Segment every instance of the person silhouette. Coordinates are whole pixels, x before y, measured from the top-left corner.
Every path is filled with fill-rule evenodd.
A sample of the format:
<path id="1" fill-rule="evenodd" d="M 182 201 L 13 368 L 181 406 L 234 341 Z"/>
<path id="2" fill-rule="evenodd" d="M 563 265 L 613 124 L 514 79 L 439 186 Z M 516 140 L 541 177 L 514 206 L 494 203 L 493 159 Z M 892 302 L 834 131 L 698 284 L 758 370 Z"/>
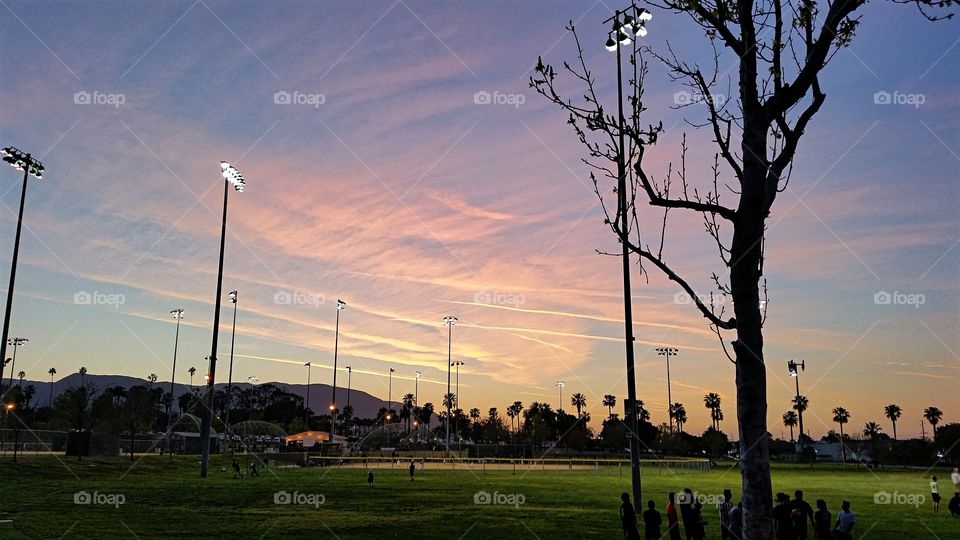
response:
<path id="1" fill-rule="evenodd" d="M 372 470 L 370 470 L 369 469 L 367 478 L 368 486 L 373 487 L 374 483 L 374 474 Z"/>
<path id="2" fill-rule="evenodd" d="M 819 498 L 816 502 L 817 510 L 814 515 L 814 533 L 816 540 L 831 540 L 832 536 L 830 528 L 832 516 L 827 507 L 825 500 Z"/>
<path id="3" fill-rule="evenodd" d="M 853 540 L 852 531 L 856 522 L 854 513 L 850 509 L 850 501 L 843 501 L 841 507 L 841 512 L 838 514 L 837 521 L 834 527 L 834 537 L 838 540 Z"/>
<path id="4" fill-rule="evenodd" d="M 623 492 L 620 497 L 622 502 L 619 511 L 621 523 L 625 540 L 641 540 L 637 529 L 636 518 L 636 514 L 630 501 L 629 493 Z"/>
<path id="5" fill-rule="evenodd" d="M 409 465 L 409 472 L 410 480 L 414 482 L 415 468 L 414 461 L 411 460 L 410 464 Z"/>
<path id="6" fill-rule="evenodd" d="M 670 492 L 668 495 L 668 503 L 666 506 L 665 511 L 667 515 L 668 531 L 670 540 L 681 540 L 681 534 L 676 499 L 677 497 L 675 492 Z"/>
<path id="7" fill-rule="evenodd" d="M 662 518 L 660 514 L 655 508 L 656 504 L 653 500 L 649 500 L 647 504 L 647 509 L 643 513 L 643 517 L 645 529 L 645 536 L 646 540 L 658 540 L 661 538 L 660 527 L 662 523 Z"/>

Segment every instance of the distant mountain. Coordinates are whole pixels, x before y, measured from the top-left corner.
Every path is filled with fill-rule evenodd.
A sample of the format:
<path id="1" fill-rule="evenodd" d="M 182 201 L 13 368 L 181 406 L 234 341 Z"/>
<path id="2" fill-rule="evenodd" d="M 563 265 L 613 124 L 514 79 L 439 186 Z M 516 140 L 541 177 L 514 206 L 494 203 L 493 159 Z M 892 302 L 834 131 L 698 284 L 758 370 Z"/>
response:
<path id="1" fill-rule="evenodd" d="M 375 417 L 380 408 L 387 406 L 386 401 L 359 390 L 351 389 L 350 401 L 356 417 L 365 418 Z M 122 386 L 126 388 L 137 385 L 150 385 L 147 380 L 135 377 L 119 375 L 100 375 L 87 373 L 84 377 L 85 383 L 100 391 L 113 386 Z M 312 382 L 310 386 L 310 407 L 317 414 L 326 413 L 331 399 L 331 385 Z M 52 395 L 53 399 L 69 388 L 79 386 L 81 376 L 77 373 L 72 373 L 52 383 Z M 25 379 L 23 385 L 33 384 L 36 389 L 34 401 L 45 406 L 51 395 L 51 381 L 38 381 Z M 306 384 L 292 384 L 281 382 L 261 382 L 256 385 L 272 384 L 294 394 L 306 398 Z M 173 396 L 177 397 L 189 391 L 190 384 L 175 383 Z M 341 407 L 346 406 L 347 388 L 338 386 L 337 397 Z M 170 382 L 157 381 L 155 385 L 163 388 L 165 392 L 169 391 Z M 253 385 L 247 382 L 233 382 L 234 387 L 245 388 Z M 199 373 L 194 378 L 197 387 L 203 385 L 203 377 Z M 227 383 L 223 382 L 215 385 L 218 390 L 225 388 Z M 13 384 L 18 384 L 17 378 Z M 397 407 L 396 400 L 393 407 Z"/>

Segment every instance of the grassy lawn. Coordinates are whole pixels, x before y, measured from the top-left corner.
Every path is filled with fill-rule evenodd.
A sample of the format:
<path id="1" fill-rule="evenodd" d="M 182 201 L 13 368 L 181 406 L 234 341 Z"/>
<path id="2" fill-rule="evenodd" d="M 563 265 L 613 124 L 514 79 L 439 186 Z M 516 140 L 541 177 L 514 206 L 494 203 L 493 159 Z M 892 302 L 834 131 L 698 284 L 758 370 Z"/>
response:
<path id="1" fill-rule="evenodd" d="M 261 477 L 233 480 L 220 469 L 230 461 L 214 457 L 209 478 L 200 480 L 196 458 L 146 457 L 131 468 L 131 461 L 117 458 L 76 461 L 44 457 L 22 457 L 22 463 L 0 462 L 0 485 L 4 491 L 0 511 L 0 534 L 0 538 L 294 538 L 497 538 L 620 538 L 617 513 L 619 492 L 630 490 L 628 468 L 621 478 L 616 467 L 583 470 L 495 472 L 434 470 L 418 471 L 415 483 L 410 481 L 404 468 L 375 470 L 375 487 L 368 488 L 363 468 L 325 468 L 264 470 Z M 858 517 L 857 537 L 876 539 L 960 539 L 960 518 L 951 518 L 944 502 L 940 515 L 931 514 L 927 480 L 919 471 L 868 471 L 856 468 L 779 466 L 774 469 L 774 490 L 789 492 L 801 487 L 812 505 L 817 498 L 826 499 L 832 512 L 838 511 L 841 499 L 850 500 Z M 710 498 L 729 486 L 739 500 L 739 471 L 721 466 L 708 473 L 674 473 L 648 466 L 644 478 L 644 500 L 653 498 L 662 512 L 667 492 L 689 487 Z M 926 497 L 919 508 L 906 504 L 874 504 L 874 494 L 879 491 Z M 78 491 L 97 492 L 102 503 L 115 493 L 123 496 L 123 504 L 75 504 L 74 497 Z M 500 499 L 524 504 L 474 504 L 477 491 L 501 494 Z M 709 522 L 707 538 L 720 538 L 716 511 L 705 503 L 704 514 Z M 274 504 L 277 491 L 298 492 L 302 504 Z M 937 470 L 943 494 L 951 490 L 948 470 Z"/>

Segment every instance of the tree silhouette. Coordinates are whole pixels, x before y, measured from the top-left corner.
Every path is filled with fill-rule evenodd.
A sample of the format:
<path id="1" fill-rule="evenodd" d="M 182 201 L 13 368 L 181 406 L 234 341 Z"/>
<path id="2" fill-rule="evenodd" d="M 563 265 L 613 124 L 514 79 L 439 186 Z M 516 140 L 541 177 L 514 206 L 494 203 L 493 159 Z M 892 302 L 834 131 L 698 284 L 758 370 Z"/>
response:
<path id="1" fill-rule="evenodd" d="M 772 497 L 766 417 L 767 395 L 763 331 L 767 290 L 764 277 L 767 222 L 778 194 L 787 188 L 800 139 L 827 98 L 818 78 L 838 48 L 849 46 L 861 17 L 857 12 L 867 0 L 836 0 L 823 6 L 812 0 L 788 2 L 781 0 L 661 0 L 653 5 L 673 14 L 685 15 L 704 30 L 706 44 L 714 56 L 704 71 L 697 62 L 679 59 L 671 47 L 665 55 L 639 48 L 636 39 L 628 43 L 626 88 L 617 80 L 629 100 L 625 114 L 621 102 L 614 107 L 618 114 L 607 113 L 598 96 L 599 83 L 587 63 L 583 47 L 572 21 L 567 27 L 575 39 L 579 61 L 563 63 L 563 70 L 581 86 L 571 91 L 577 102 L 561 94 L 555 85 L 557 70 L 539 58 L 529 85 L 562 109 L 588 155 L 586 163 L 609 228 L 626 249 L 679 286 L 710 325 L 736 367 L 737 403 L 744 511 L 744 537 L 772 538 Z M 662 122 L 645 120 L 644 83 L 649 69 L 640 50 L 664 64 L 671 79 L 680 81 L 702 99 L 687 99 L 677 107 L 696 105 L 707 118 L 689 122 L 696 128 L 708 129 L 715 145 L 711 178 L 703 189 L 689 186 L 685 163 L 686 139 L 681 146 L 677 167 L 658 171 L 643 159 L 664 133 Z M 700 296 L 663 254 L 669 210 L 699 213 L 726 271 L 711 276 L 719 295 L 733 298 L 732 314 L 713 295 Z M 663 211 L 659 239 L 642 230 L 639 207 L 643 203 Z M 954 0 L 896 0 L 916 3 L 924 17 L 934 20 L 924 9 L 951 6 Z M 736 74 L 720 73 L 719 65 L 727 63 L 726 53 L 736 59 Z M 717 100 L 717 88 L 737 88 L 737 99 Z M 726 184 L 737 204 L 721 202 L 720 183 Z M 735 331 L 731 358 L 722 332 Z M 625 194 L 607 189 L 607 182 L 624 185 Z M 621 31 L 621 12 L 616 12 L 614 32 Z M 680 188 L 671 191 L 673 179 L 679 179 Z"/>
<path id="2" fill-rule="evenodd" d="M 791 410 L 784 413 L 782 417 L 783 422 L 784 426 L 789 427 L 790 431 L 790 438 L 791 442 L 794 442 L 794 427 L 798 425 L 798 416 L 796 412 Z"/>
<path id="3" fill-rule="evenodd" d="M 608 408 L 608 417 L 611 417 L 613 415 L 612 408 L 616 406 L 617 399 L 614 395 L 608 394 L 603 396 L 602 405 Z"/>
<path id="4" fill-rule="evenodd" d="M 48 403 L 48 407 L 52 406 L 53 400 L 53 395 L 54 375 L 57 373 L 56 368 L 52 367 L 47 371 L 50 376 L 50 385 Z"/>
<path id="5" fill-rule="evenodd" d="M 925 419 L 929 422 L 932 427 L 933 432 L 932 439 L 936 438 L 937 429 L 937 425 L 940 421 L 942 419 L 943 413 L 939 408 L 933 406 L 925 408 L 923 415 Z"/>
<path id="6" fill-rule="evenodd" d="M 893 436 L 894 440 L 897 440 L 897 430 L 896 426 L 898 421 L 902 414 L 902 410 L 900 406 L 895 404 L 890 404 L 885 406 L 884 411 L 885 416 L 892 422 L 893 432 Z"/>
<path id="7" fill-rule="evenodd" d="M 683 426 L 687 420 L 687 416 L 685 408 L 682 403 L 677 402 L 671 405 L 669 413 L 675 422 L 677 426 L 679 432 L 683 433 Z"/>
<path id="8" fill-rule="evenodd" d="M 577 417 L 580 418 L 582 417 L 582 408 L 586 407 L 587 399 L 583 394 L 578 392 L 579 393 L 574 393 L 571 397 L 571 405 L 575 407 L 577 411 Z"/>
<path id="9" fill-rule="evenodd" d="M 845 465 L 845 451 L 844 428 L 844 424 L 848 422 L 850 418 L 850 413 L 845 408 L 838 406 L 833 409 L 833 421 L 839 423 L 840 435 L 841 461 Z"/>
<path id="10" fill-rule="evenodd" d="M 704 405 L 710 412 L 712 427 L 719 431 L 719 421 L 723 419 L 723 416 L 721 408 L 721 398 L 719 394 L 715 393 L 709 393 L 704 396 Z"/>

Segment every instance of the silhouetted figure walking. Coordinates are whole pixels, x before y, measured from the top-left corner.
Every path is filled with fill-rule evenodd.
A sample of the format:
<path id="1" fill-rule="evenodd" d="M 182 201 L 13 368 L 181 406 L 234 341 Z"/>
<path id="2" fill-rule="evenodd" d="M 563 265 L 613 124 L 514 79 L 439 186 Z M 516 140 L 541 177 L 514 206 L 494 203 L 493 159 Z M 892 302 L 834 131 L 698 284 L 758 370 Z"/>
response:
<path id="1" fill-rule="evenodd" d="M 733 540 L 742 540 L 743 534 L 743 517 L 742 502 L 739 502 L 730 512 L 730 527 Z M 829 515 L 828 517 L 828 523 L 829 521 Z"/>
<path id="2" fill-rule="evenodd" d="M 645 536 L 646 540 L 659 540 L 661 537 L 660 529 L 662 522 L 661 514 L 655 509 L 655 502 L 651 499 L 647 504 L 647 509 L 643 513 L 643 517 L 645 529 Z"/>
<path id="3" fill-rule="evenodd" d="M 625 540 L 641 540 L 637 528 L 636 519 L 636 515 L 630 500 L 630 495 L 624 491 L 621 495 L 622 503 L 619 510 L 621 523 Z"/>
<path id="4" fill-rule="evenodd" d="M 243 475 L 239 461 L 234 460 L 232 464 L 232 468 L 234 472 L 233 479 L 237 479 L 238 478 L 242 479 L 244 475 Z"/>
<path id="5" fill-rule="evenodd" d="M 797 537 L 791 513 L 790 497 L 784 493 L 776 493 L 776 505 L 773 509 L 773 518 L 776 535 L 776 540 L 796 540 Z"/>
<path id="6" fill-rule="evenodd" d="M 724 497 L 722 501 L 717 504 L 721 530 L 721 540 L 725 540 L 730 539 L 732 534 L 730 528 L 730 513 L 733 507 L 732 498 L 732 493 L 730 489 L 724 489 L 723 495 Z"/>
<path id="7" fill-rule="evenodd" d="M 803 490 L 796 490 L 794 500 L 790 503 L 791 509 L 791 518 L 793 521 L 796 537 L 800 540 L 807 540 L 808 535 L 807 526 L 808 520 L 812 527 L 815 526 L 814 519 L 814 513 L 812 508 L 807 502 L 803 500 Z"/>
<path id="8" fill-rule="evenodd" d="M 250 470 L 250 476 L 253 477 L 258 477 L 260 476 L 256 462 L 250 462 L 249 468 Z"/>
<path id="9" fill-rule="evenodd" d="M 409 465 L 409 472 L 410 480 L 414 482 L 415 470 L 415 466 L 413 461 L 411 461 Z"/>
<path id="10" fill-rule="evenodd" d="M 367 478 L 368 486 L 373 487 L 374 485 L 374 474 L 372 470 L 370 470 L 369 469 Z"/>
<path id="11" fill-rule="evenodd" d="M 941 498 L 939 487 L 938 480 L 936 476 L 931 476 L 930 486 L 932 498 L 933 510 L 934 513 L 939 513 L 939 509 Z"/>

